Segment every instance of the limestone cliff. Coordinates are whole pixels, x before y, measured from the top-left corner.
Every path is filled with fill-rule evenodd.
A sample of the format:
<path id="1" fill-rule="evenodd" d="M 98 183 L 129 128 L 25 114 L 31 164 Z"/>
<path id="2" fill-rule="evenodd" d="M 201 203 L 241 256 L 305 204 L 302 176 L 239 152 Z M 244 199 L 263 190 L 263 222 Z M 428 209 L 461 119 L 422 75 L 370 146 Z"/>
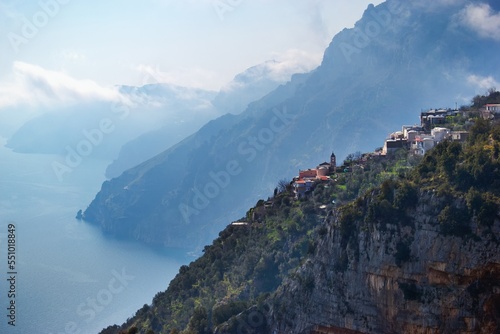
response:
<path id="1" fill-rule="evenodd" d="M 417 206 L 401 221 L 389 224 L 372 224 L 361 219 L 346 223 L 344 213 L 337 212 L 328 223 L 328 232 L 319 243 L 315 253 L 279 290 L 273 298 L 268 327 L 282 333 L 308 333 L 317 325 L 350 329 L 363 333 L 498 333 L 500 329 L 500 246 L 497 237 L 500 231 L 500 221 L 496 218 L 494 224 L 486 229 L 473 220 L 469 222 L 473 233 L 463 236 L 443 235 L 437 218 L 444 199 L 431 190 L 420 193 Z M 352 236 L 347 242 L 341 225 L 347 223 L 352 224 Z M 369 196 L 355 208 L 361 210 L 370 204 Z M 454 204 L 458 207 L 465 206 L 464 200 L 457 199 Z"/>
<path id="2" fill-rule="evenodd" d="M 256 314 L 244 314 L 220 327 L 216 333 L 236 333 L 234 323 L 250 322 L 257 314 L 262 318 L 258 326 L 247 326 L 250 333 L 408 333 L 414 334 L 449 333 L 500 333 L 500 125 L 477 119 L 470 133 L 471 137 L 466 145 L 446 141 L 436 147 L 405 177 L 387 180 L 350 203 L 332 210 L 326 218 L 313 255 L 307 256 L 300 267 L 287 278 Z"/>

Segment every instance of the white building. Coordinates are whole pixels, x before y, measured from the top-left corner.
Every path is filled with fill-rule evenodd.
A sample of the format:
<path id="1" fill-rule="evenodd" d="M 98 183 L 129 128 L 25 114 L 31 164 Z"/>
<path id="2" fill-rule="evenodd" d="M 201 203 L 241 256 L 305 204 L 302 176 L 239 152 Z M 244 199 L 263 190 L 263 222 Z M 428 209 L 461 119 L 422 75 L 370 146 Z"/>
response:
<path id="1" fill-rule="evenodd" d="M 415 139 L 416 140 L 411 143 L 411 150 L 413 154 L 420 155 L 425 155 L 426 152 L 433 148 L 436 144 L 434 137 L 431 135 L 420 135 L 415 138 Z"/>
<path id="2" fill-rule="evenodd" d="M 486 104 L 485 107 L 486 111 L 488 111 L 494 113 L 500 113 L 500 104 Z"/>
<path id="3" fill-rule="evenodd" d="M 451 133 L 450 129 L 438 127 L 431 129 L 431 136 L 433 136 L 436 143 L 438 143 L 449 137 L 450 133 Z"/>

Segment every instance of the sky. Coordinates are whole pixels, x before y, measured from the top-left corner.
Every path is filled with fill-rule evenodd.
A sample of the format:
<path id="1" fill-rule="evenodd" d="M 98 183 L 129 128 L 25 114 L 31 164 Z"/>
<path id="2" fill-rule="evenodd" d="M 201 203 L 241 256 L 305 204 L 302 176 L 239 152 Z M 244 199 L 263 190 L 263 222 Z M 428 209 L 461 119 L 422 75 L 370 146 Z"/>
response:
<path id="1" fill-rule="evenodd" d="M 103 87 L 105 95 L 107 88 L 117 85 L 129 85 L 140 86 L 151 81 L 151 75 L 157 81 L 217 91 L 239 73 L 252 66 L 268 60 L 289 61 L 294 64 L 301 63 L 303 69 L 312 69 L 320 63 L 325 49 L 335 34 L 344 28 L 352 27 L 370 3 L 378 4 L 383 1 L 310 0 L 140 0 L 103 1 L 89 0 L 0 0 L 0 107 L 29 97 L 29 93 L 21 91 L 20 82 L 27 77 L 31 80 L 58 80 L 90 89 Z"/>

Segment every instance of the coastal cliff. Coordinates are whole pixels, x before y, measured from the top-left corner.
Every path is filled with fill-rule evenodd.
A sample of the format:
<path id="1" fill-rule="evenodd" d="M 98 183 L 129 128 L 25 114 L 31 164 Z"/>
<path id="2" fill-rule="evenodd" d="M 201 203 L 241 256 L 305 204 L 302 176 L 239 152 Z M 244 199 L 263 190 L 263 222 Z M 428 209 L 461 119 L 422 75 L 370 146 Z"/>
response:
<path id="1" fill-rule="evenodd" d="M 500 127 L 478 119 L 471 132 L 471 137 L 466 145 L 444 142 L 431 151 L 411 173 L 408 178 L 386 181 L 380 186 L 337 210 L 325 223 L 327 231 L 316 247 L 315 251 L 295 273 L 288 277 L 268 302 L 266 316 L 267 330 L 278 333 L 432 333 L 500 333 L 500 262 L 499 177 Z"/>
<path id="2" fill-rule="evenodd" d="M 406 211 L 407 216 L 389 223 L 366 221 L 367 212 L 352 221 L 347 221 L 346 213 L 341 211 L 329 221 L 327 234 L 318 244 L 316 251 L 297 272 L 284 283 L 271 301 L 272 310 L 269 314 L 269 327 L 284 333 L 307 333 L 318 325 L 333 328 L 346 328 L 362 333 L 497 333 L 500 329 L 500 276 L 499 221 L 486 228 L 473 219 L 466 224 L 472 230 L 463 236 L 443 234 L 438 217 L 447 199 L 430 190 L 419 193 L 415 208 Z M 372 194 L 355 204 L 351 208 L 361 213 L 372 204 Z M 454 199 L 453 206 L 457 208 L 466 207 L 465 199 Z M 346 237 L 344 224 L 349 224 L 350 236 Z"/>

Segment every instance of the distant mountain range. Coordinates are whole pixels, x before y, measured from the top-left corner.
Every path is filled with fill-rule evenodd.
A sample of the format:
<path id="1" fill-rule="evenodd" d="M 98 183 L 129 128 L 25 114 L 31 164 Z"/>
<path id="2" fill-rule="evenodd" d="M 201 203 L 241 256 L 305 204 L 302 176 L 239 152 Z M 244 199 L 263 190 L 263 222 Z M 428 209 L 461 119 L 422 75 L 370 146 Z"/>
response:
<path id="1" fill-rule="evenodd" d="M 170 109 L 175 109 L 179 116 L 177 121 L 170 121 L 158 129 L 147 132 L 128 142 L 122 147 L 117 158 L 107 169 L 106 176 L 110 178 L 119 176 L 124 171 L 137 165 L 146 160 L 155 156 L 193 133 L 210 120 L 227 113 L 238 114 L 244 111 L 249 103 L 261 98 L 275 89 L 281 84 L 285 83 L 291 76 L 294 70 L 305 70 L 296 65 L 274 61 L 268 61 L 250 68 L 239 74 L 217 94 L 199 91 L 196 93 L 206 96 L 204 107 L 211 111 L 208 115 L 200 114 L 200 108 L 195 105 L 186 107 L 182 105 L 176 106 L 169 106 Z M 156 89 L 155 85 L 133 89 L 138 91 Z M 165 98 L 165 94 L 160 92 L 157 96 Z M 175 95 L 170 100 L 176 101 Z M 185 94 L 190 97 L 195 94 Z M 188 89 L 182 88 L 188 93 Z"/>
<path id="2" fill-rule="evenodd" d="M 9 130 L 9 138 L 6 146 L 20 153 L 55 154 L 66 156 L 70 150 L 78 151 L 78 145 L 98 129 L 101 119 L 109 119 L 112 123 L 113 130 L 104 134 L 102 140 L 94 140 L 91 154 L 92 158 L 115 159 L 108 168 L 106 174 L 109 178 L 118 176 L 124 171 L 158 154 L 192 134 L 209 121 L 227 113 L 238 114 L 245 110 L 249 103 L 261 98 L 288 80 L 297 71 L 306 71 L 309 65 L 300 59 L 295 62 L 285 59 L 281 61 L 270 61 L 254 66 L 239 74 L 229 83 L 218 92 L 160 83 L 148 84 L 141 87 L 119 86 L 117 91 L 125 102 L 115 103 L 107 101 L 96 101 L 45 109 L 33 107 L 33 114 L 39 114 L 26 122 L 16 130 Z"/>
<path id="3" fill-rule="evenodd" d="M 258 199 L 271 194 L 279 179 L 292 177 L 301 168 L 309 167 L 311 161 L 326 160 L 334 150 L 339 160 L 356 151 L 369 151 L 382 144 L 381 138 L 401 125 L 418 122 L 417 114 L 421 109 L 467 103 L 476 91 L 500 76 L 497 54 L 500 50 L 499 36 L 494 29 L 485 29 L 485 25 L 496 20 L 492 13 L 497 4 L 439 1 L 389 1 L 377 6 L 370 5 L 354 28 L 344 30 L 335 36 L 326 51 L 321 65 L 310 73 L 292 76 L 291 80 L 264 97 L 250 104 L 243 113 L 236 115 L 228 114 L 210 122 L 194 134 L 165 151 L 141 164 L 126 171 L 120 176 L 104 183 L 101 190 L 84 213 L 85 220 L 98 225 L 107 233 L 129 237 L 152 244 L 170 247 L 200 248 L 214 238 L 227 221 L 239 218 Z M 478 23 L 475 15 L 487 21 Z"/>
<path id="4" fill-rule="evenodd" d="M 64 107 L 60 107 L 41 114 L 25 123 L 9 138 L 7 146 L 17 152 L 24 153 L 51 154 L 67 154 L 66 147 L 76 148 L 79 142 L 89 139 L 87 133 L 99 128 L 99 123 L 104 119 L 110 120 L 113 124 L 113 130 L 109 132 L 101 142 L 93 147 L 92 157 L 111 159 L 116 156 L 121 146 L 128 141 L 149 130 L 158 128 L 160 124 L 167 124 L 171 126 L 170 131 L 180 135 L 179 123 L 188 122 L 194 119 L 198 122 L 208 121 L 220 115 L 211 104 L 211 100 L 215 97 L 217 93 L 165 84 L 156 84 L 140 87 L 132 87 L 124 86 L 118 88 L 124 102 L 96 101 Z M 194 124 L 192 131 L 197 130 Z"/>

